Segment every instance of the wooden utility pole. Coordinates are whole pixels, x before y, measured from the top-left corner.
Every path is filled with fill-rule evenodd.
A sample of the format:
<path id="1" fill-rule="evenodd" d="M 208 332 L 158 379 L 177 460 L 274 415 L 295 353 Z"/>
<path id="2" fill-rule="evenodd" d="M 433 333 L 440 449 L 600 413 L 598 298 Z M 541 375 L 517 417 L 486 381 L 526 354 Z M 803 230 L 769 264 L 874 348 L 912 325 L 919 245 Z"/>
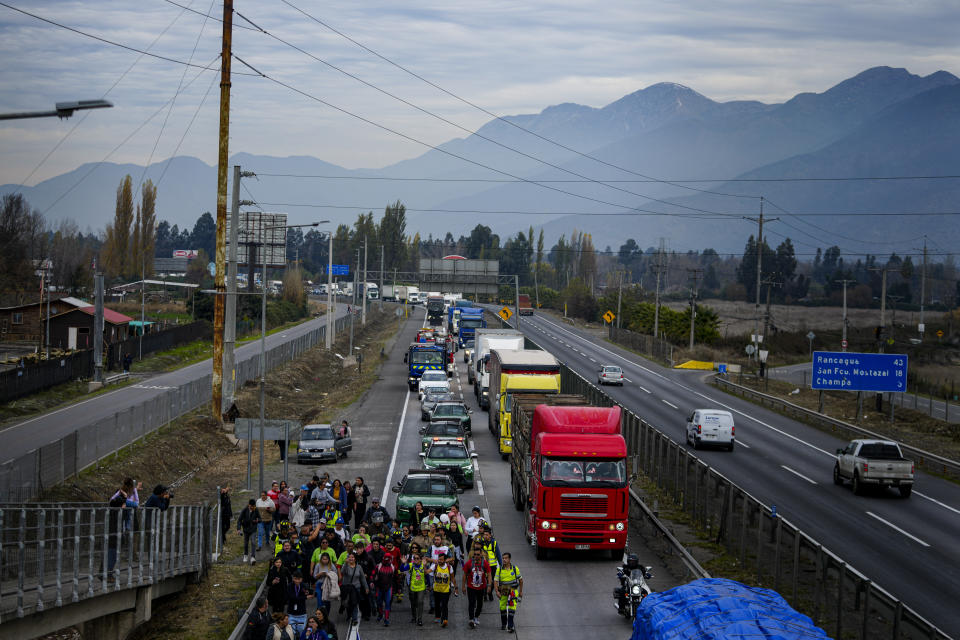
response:
<path id="1" fill-rule="evenodd" d="M 216 229 L 215 284 L 212 372 L 212 414 L 222 421 L 223 354 L 226 299 L 226 235 L 227 211 L 228 155 L 232 46 L 232 24 L 233 0 L 224 0 L 221 62 L 220 109 L 218 152 L 217 201 Z M 264 279 L 263 286 L 267 286 Z"/>
<path id="2" fill-rule="evenodd" d="M 755 310 L 755 329 L 752 342 L 754 347 L 754 356 L 759 363 L 759 343 L 761 339 L 759 332 L 760 313 L 761 301 L 762 265 L 763 233 L 764 215 L 763 211 L 764 197 L 760 197 L 759 217 L 755 218 L 747 217 L 747 219 L 758 223 L 758 232 L 755 246 L 757 254 L 756 283 Z M 778 218 L 766 220 L 769 221 L 777 220 Z"/>
<path id="3" fill-rule="evenodd" d="M 660 284 L 661 274 L 664 268 L 662 262 L 664 251 L 664 241 L 661 237 L 655 269 L 657 277 L 656 281 L 655 300 L 654 339 L 658 338 L 659 324 L 660 296 Z"/>
<path id="4" fill-rule="evenodd" d="M 689 347 L 690 351 L 694 348 L 695 336 L 696 301 L 698 293 L 698 279 L 702 276 L 703 270 L 699 268 L 688 268 L 687 270 L 690 278 L 692 278 L 692 283 L 690 301 L 690 324 Z"/>
<path id="5" fill-rule="evenodd" d="M 782 286 L 782 283 L 771 280 L 765 280 L 761 283 L 767 285 L 766 308 L 764 319 L 764 330 L 763 335 L 765 336 L 769 335 L 769 328 L 771 316 L 770 306 L 771 308 L 771 289 L 775 286 Z"/>
<path id="6" fill-rule="evenodd" d="M 844 353 L 847 349 L 847 330 L 848 326 L 847 311 L 847 288 L 849 284 L 856 283 L 856 280 L 844 279 L 837 281 L 843 284 L 843 316 L 842 320 L 843 324 L 842 329 L 842 342 L 841 346 Z"/>

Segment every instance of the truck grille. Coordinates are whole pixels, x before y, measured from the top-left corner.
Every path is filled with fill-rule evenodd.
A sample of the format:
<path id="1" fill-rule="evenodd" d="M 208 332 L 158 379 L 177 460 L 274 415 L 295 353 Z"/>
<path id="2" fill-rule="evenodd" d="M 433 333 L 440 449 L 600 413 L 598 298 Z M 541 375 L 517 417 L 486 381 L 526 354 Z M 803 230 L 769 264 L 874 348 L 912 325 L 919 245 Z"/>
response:
<path id="1" fill-rule="evenodd" d="M 602 494 L 561 494 L 560 505 L 560 515 L 566 517 L 586 517 L 601 518 L 607 516 L 607 496 Z"/>
<path id="2" fill-rule="evenodd" d="M 570 533 L 564 535 L 560 538 L 561 542 L 571 544 L 598 544 L 603 543 L 606 541 L 604 537 L 599 535 L 596 533 Z"/>
<path id="3" fill-rule="evenodd" d="M 607 530 L 607 523 L 594 521 L 563 521 L 560 525 L 564 531 L 582 531 L 603 532 Z"/>

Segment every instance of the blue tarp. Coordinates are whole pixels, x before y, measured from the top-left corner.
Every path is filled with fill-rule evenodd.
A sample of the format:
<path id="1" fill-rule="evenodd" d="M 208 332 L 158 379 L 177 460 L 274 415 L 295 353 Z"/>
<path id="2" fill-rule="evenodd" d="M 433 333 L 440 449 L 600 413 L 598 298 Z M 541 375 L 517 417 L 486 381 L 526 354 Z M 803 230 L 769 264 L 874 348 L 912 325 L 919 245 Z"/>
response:
<path id="1" fill-rule="evenodd" d="M 644 599 L 638 610 L 632 640 L 707 640 L 737 638 L 782 640 L 823 640 L 829 638 L 823 630 L 815 626 L 810 618 L 793 610 L 781 596 L 772 590 L 749 587 L 735 581 L 724 579 L 702 579 L 663 592 L 653 593 Z"/>

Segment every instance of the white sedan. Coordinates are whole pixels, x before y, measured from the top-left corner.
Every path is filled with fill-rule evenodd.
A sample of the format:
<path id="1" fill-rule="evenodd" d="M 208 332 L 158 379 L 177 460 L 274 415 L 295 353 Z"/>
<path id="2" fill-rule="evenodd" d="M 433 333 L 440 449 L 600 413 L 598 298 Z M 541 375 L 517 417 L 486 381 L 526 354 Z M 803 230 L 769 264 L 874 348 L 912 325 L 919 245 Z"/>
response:
<path id="1" fill-rule="evenodd" d="M 418 397 L 423 398 L 424 388 L 428 386 L 443 386 L 449 389 L 449 382 L 446 372 L 441 370 L 427 370 L 429 371 L 424 371 L 419 380 L 418 389 Z"/>
<path id="2" fill-rule="evenodd" d="M 624 382 L 624 378 L 622 370 L 619 366 L 603 366 L 598 373 L 598 385 L 613 384 L 623 386 Z"/>

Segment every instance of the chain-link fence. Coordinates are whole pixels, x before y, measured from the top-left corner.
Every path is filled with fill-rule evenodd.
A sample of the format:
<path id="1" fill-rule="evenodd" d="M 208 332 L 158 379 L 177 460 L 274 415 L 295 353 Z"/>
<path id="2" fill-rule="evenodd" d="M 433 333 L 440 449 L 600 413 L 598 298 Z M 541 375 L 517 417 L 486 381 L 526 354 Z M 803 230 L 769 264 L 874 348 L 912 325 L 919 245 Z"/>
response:
<path id="1" fill-rule="evenodd" d="M 949 639 L 947 635 L 815 540 L 664 434 L 624 407 L 624 434 L 634 470 L 640 471 L 672 500 L 710 540 L 738 559 L 740 567 L 755 574 L 756 582 L 780 592 L 794 608 L 808 615 L 837 638 L 853 637 L 864 640 L 914 638 Z M 561 393 L 581 394 L 596 406 L 611 406 L 617 403 L 600 389 L 565 365 L 561 365 Z"/>
<path id="2" fill-rule="evenodd" d="M 28 500 L 47 487 L 52 487 L 91 465 L 95 464 L 112 455 L 118 455 L 121 449 L 179 417 L 210 401 L 211 378 L 209 374 L 171 389 L 166 389 L 136 405 L 119 411 L 101 420 L 83 426 L 59 440 L 40 447 L 0 465 L 0 501 L 11 502 Z M 325 341 L 326 327 L 321 325 L 299 336 L 272 346 L 266 349 L 266 367 L 268 371 L 294 359 L 313 347 Z M 235 363 L 236 389 L 260 376 L 260 353 L 256 350 Z M 334 321 L 334 337 L 349 327 L 349 317 L 340 317 Z"/>
<path id="3" fill-rule="evenodd" d="M 111 508 L 93 504 L 78 503 L 43 507 L 27 507 L 20 505 L 0 505 L 0 623 L 112 592 L 160 582 L 173 576 L 204 572 L 209 560 L 211 533 L 211 508 L 204 506 L 172 506 L 163 511 L 152 508 Z"/>

